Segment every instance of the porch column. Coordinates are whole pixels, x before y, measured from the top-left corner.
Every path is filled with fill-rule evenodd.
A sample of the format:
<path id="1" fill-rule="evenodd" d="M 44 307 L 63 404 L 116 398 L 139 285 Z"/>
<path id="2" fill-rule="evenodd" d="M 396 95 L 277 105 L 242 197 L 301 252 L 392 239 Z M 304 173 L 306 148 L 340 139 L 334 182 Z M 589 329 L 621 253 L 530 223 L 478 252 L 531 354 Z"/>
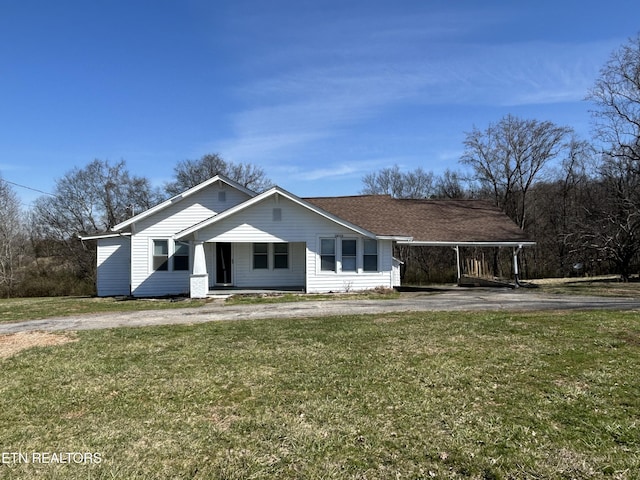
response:
<path id="1" fill-rule="evenodd" d="M 209 283 L 206 265 L 206 260 L 203 241 L 194 241 L 194 251 L 193 270 L 190 279 L 190 298 L 206 298 L 209 290 Z"/>

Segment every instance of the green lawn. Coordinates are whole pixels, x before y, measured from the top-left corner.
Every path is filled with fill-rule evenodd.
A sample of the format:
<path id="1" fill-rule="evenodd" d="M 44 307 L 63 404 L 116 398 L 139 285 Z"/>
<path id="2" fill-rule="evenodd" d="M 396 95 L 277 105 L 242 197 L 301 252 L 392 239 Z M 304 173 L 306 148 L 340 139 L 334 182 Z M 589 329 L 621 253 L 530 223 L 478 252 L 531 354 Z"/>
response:
<path id="1" fill-rule="evenodd" d="M 195 300 L 179 298 L 171 299 L 158 299 L 154 300 L 144 299 L 119 299 L 111 297 L 106 298 L 86 297 L 43 297 L 41 298 L 22 298 L 0 299 L 0 322 L 4 322 L 48 318 L 53 317 L 106 312 L 133 311 L 156 309 L 182 308 L 190 306 L 200 306 L 205 304 L 205 300 Z"/>
<path id="2" fill-rule="evenodd" d="M 161 309 L 172 309 L 203 306 L 207 300 L 188 299 L 184 297 L 152 299 L 77 297 L 42 297 L 40 298 L 22 298 L 0 299 L 0 322 L 10 322 L 96 313 L 150 310 Z M 359 300 L 364 299 L 375 299 L 382 300 L 398 298 L 400 294 L 392 290 L 380 289 L 360 293 L 342 294 L 310 295 L 303 294 L 243 295 L 233 296 L 224 303 L 230 305 L 264 303 L 275 303 L 309 301 L 343 299 Z"/>
<path id="3" fill-rule="evenodd" d="M 568 478 L 636 479 L 640 469 L 640 322 L 638 312 L 606 312 L 578 313 L 424 313 L 314 319 L 219 322 L 196 325 L 77 332 L 76 342 L 27 350 L 0 361 L 0 453 L 21 452 L 31 461 L 33 452 L 87 452 L 100 454 L 99 465 L 6 462 L 0 466 L 0 479 L 219 478 L 342 478 L 373 479 L 406 478 Z"/>

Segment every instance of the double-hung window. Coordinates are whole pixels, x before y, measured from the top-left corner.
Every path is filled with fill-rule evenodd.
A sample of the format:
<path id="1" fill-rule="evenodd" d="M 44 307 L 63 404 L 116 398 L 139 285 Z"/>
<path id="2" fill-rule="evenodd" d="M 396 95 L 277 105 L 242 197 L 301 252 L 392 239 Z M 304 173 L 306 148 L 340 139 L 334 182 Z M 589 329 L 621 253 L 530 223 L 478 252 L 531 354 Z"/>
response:
<path id="1" fill-rule="evenodd" d="M 357 269 L 357 239 L 343 239 L 341 243 L 342 250 L 342 254 L 341 258 L 342 262 L 342 272 L 355 272 Z"/>
<path id="2" fill-rule="evenodd" d="M 364 239 L 363 267 L 363 271 L 368 272 L 378 272 L 378 244 L 377 240 L 373 239 Z"/>
<path id="3" fill-rule="evenodd" d="M 320 244 L 321 271 L 336 271 L 336 244 L 335 239 L 331 238 L 330 239 L 324 238 L 320 239 L 321 245 Z"/>
<path id="4" fill-rule="evenodd" d="M 273 246 L 273 269 L 285 269 L 289 268 L 289 261 L 288 263 L 289 255 L 289 249 L 287 243 L 274 243 Z"/>
<path id="5" fill-rule="evenodd" d="M 176 271 L 185 271 L 189 270 L 189 253 L 190 247 L 188 242 L 175 242 L 174 246 L 173 265 L 173 269 Z"/>
<path id="6" fill-rule="evenodd" d="M 269 247 L 268 243 L 253 243 L 253 269 L 268 269 L 268 259 Z"/>
<path id="7" fill-rule="evenodd" d="M 169 251 L 168 240 L 153 240 L 153 260 L 152 262 L 154 271 L 167 271 L 168 269 Z"/>

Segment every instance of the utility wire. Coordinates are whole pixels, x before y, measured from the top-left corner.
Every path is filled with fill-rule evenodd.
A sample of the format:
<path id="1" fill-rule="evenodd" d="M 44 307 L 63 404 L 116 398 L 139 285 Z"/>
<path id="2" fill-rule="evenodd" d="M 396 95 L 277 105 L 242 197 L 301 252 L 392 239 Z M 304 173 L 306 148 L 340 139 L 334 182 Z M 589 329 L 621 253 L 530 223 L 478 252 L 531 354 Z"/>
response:
<path id="1" fill-rule="evenodd" d="M 42 194 L 54 197 L 56 197 L 56 195 L 38 189 L 23 185 L 7 180 L 3 178 L 0 178 L 0 180 L 12 185 L 22 188 L 37 192 Z"/>

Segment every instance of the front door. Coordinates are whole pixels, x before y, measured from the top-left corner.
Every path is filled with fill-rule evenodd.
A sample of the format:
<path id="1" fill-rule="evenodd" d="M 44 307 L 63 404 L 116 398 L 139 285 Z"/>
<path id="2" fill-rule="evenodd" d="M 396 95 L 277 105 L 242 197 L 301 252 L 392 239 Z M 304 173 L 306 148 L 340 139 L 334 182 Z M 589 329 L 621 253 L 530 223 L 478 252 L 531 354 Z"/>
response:
<path id="1" fill-rule="evenodd" d="M 216 257 L 216 284 L 221 285 L 232 285 L 232 247 L 231 243 L 222 243 L 218 242 L 215 247 Z"/>

